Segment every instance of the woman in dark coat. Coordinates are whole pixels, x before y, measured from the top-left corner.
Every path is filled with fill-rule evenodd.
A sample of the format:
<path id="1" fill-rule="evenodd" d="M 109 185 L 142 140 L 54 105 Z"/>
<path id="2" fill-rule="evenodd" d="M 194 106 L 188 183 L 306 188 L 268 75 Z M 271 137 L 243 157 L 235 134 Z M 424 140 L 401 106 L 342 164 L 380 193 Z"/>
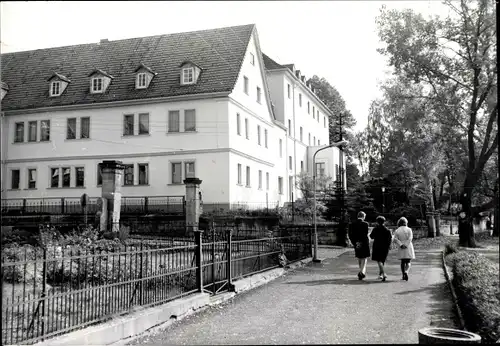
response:
<path id="1" fill-rule="evenodd" d="M 379 268 L 379 279 L 386 280 L 387 276 L 384 271 L 384 267 L 388 254 L 392 240 L 392 235 L 390 230 L 384 225 L 385 219 L 383 216 L 378 216 L 376 220 L 378 224 L 372 231 L 370 235 L 370 238 L 374 239 L 372 253 L 372 260 L 377 261 Z"/>
<path id="2" fill-rule="evenodd" d="M 357 220 L 350 225 L 349 230 L 349 239 L 353 245 L 355 249 L 355 256 L 358 260 L 359 268 L 358 279 L 361 280 L 365 277 L 367 260 L 370 256 L 369 240 L 368 235 L 368 223 L 364 221 L 366 215 L 363 211 L 359 211 Z"/>

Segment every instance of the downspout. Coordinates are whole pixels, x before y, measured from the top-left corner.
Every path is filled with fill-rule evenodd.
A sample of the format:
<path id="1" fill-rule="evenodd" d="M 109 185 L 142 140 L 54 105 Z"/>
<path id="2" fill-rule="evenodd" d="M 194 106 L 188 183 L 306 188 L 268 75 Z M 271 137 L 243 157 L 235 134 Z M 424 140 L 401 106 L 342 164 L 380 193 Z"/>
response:
<path id="1" fill-rule="evenodd" d="M 292 188 L 292 192 L 293 194 L 291 200 L 294 201 L 296 197 L 295 192 L 295 188 L 296 170 L 297 164 L 296 143 L 296 133 L 295 118 L 296 120 L 295 111 L 295 104 L 294 102 L 293 109 L 293 143 L 294 149 L 293 147 L 294 152 L 293 159 L 293 163 L 292 167 L 293 167 Z M 294 92 L 295 90 L 295 84 L 294 86 Z"/>
<path id="2" fill-rule="evenodd" d="M 292 92 L 292 112 L 293 122 L 292 120 L 293 134 L 295 131 L 295 92 L 296 86 L 294 81 L 292 79 L 292 87 L 293 85 Z M 292 196 L 293 186 L 289 188 L 289 201 L 293 200 L 292 199 Z M 288 165 L 289 165 L 288 158 L 288 139 L 287 141 L 287 161 L 286 165 L 287 169 L 286 171 L 288 172 Z M 295 151 L 295 140 L 294 142 L 294 153 Z M 296 157 L 294 155 L 293 160 L 294 161 L 295 161 Z M 294 177 L 292 177 L 292 184 L 294 181 Z M 287 180 L 289 181 L 288 173 L 287 174 Z M 294 165 L 292 165 L 292 168 L 294 168 Z M 293 135 L 293 141 L 294 139 L 295 135 L 294 137 Z"/>
<path id="3" fill-rule="evenodd" d="M 0 135 L 2 139 L 0 155 L 1 167 L 1 199 L 6 199 L 6 193 L 7 189 L 6 184 L 8 180 L 7 175 L 7 169 L 6 164 L 7 156 L 8 134 L 7 126 L 6 121 L 5 113 L 1 111 L 0 124 Z"/>

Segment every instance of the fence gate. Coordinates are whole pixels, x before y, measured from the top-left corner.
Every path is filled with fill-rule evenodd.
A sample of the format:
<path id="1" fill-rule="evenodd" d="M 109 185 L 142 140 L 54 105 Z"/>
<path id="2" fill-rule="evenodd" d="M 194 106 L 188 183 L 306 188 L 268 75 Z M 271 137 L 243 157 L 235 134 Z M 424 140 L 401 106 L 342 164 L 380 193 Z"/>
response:
<path id="1" fill-rule="evenodd" d="M 230 269 L 230 264 L 228 260 L 231 256 L 231 245 L 229 240 L 228 231 L 222 227 L 215 227 L 215 225 L 212 221 L 209 229 L 203 233 L 202 240 L 202 260 L 203 289 L 204 291 L 213 295 L 230 290 L 229 289 L 230 283 L 228 272 Z"/>

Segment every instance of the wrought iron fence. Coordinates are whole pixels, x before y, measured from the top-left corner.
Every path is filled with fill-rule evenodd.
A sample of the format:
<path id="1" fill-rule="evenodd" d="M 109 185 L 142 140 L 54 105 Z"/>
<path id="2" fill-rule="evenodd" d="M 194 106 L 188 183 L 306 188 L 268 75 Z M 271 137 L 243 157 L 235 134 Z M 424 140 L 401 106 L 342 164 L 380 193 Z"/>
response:
<path id="1" fill-rule="evenodd" d="M 2 340 L 3 344 L 32 343 L 103 321 L 113 316 L 126 313 L 139 306 L 149 306 L 166 302 L 191 293 L 204 291 L 213 294 L 232 289 L 232 280 L 283 265 L 284 255 L 290 262 L 310 256 L 312 252 L 311 231 L 302 229 L 281 231 L 258 232 L 257 236 L 251 236 L 252 230 L 242 233 L 233 241 L 233 232 L 226 229 L 213 228 L 208 232 L 196 232 L 194 237 L 173 237 L 169 239 L 141 239 L 139 244 L 135 243 L 126 247 L 90 249 L 74 246 L 69 248 L 53 247 L 45 249 L 31 247 L 4 249 L 2 256 L 2 284 L 3 292 L 2 317 Z"/>

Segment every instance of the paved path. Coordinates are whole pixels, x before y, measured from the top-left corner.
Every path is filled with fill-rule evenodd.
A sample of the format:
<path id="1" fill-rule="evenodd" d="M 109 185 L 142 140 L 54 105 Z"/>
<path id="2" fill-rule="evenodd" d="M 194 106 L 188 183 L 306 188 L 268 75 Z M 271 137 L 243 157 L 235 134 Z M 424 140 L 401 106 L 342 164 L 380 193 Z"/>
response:
<path id="1" fill-rule="evenodd" d="M 367 278 L 361 282 L 357 278 L 357 264 L 351 250 L 335 258 L 331 258 L 320 264 L 311 264 L 277 279 L 266 285 L 238 296 L 221 306 L 213 307 L 175 323 L 166 329 L 137 339 L 129 344 L 152 344 L 270 344 L 351 343 L 418 343 L 418 329 L 432 325 L 456 328 L 450 294 L 443 273 L 439 251 L 419 252 L 412 268 L 408 282 L 401 281 L 399 271 L 399 261 L 391 254 L 387 264 L 388 282 L 377 281 L 378 271 L 375 261 L 369 261 Z"/>

